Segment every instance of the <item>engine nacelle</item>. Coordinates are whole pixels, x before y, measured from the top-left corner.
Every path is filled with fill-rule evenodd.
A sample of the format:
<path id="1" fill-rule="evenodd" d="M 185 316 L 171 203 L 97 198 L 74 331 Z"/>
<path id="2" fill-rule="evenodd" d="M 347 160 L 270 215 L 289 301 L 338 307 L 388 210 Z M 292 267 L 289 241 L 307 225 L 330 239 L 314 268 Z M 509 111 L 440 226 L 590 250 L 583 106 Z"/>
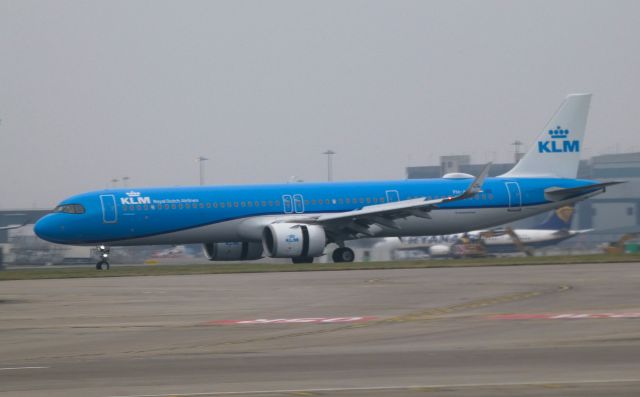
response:
<path id="1" fill-rule="evenodd" d="M 450 255 L 451 253 L 451 248 L 449 245 L 441 244 L 435 244 L 437 245 L 432 245 L 429 249 L 429 255 L 432 257 L 445 257 Z"/>
<path id="2" fill-rule="evenodd" d="M 276 258 L 315 257 L 322 256 L 326 244 L 326 235 L 324 230 L 321 226 L 313 225 L 286 223 L 274 223 L 267 226 L 263 231 L 263 248 L 266 255 Z"/>
<path id="3" fill-rule="evenodd" d="M 203 244 L 203 251 L 208 260 L 213 261 L 229 261 L 250 260 L 254 260 L 262 258 L 263 249 L 261 243 L 255 242 L 219 242 L 217 243 L 207 243 Z"/>

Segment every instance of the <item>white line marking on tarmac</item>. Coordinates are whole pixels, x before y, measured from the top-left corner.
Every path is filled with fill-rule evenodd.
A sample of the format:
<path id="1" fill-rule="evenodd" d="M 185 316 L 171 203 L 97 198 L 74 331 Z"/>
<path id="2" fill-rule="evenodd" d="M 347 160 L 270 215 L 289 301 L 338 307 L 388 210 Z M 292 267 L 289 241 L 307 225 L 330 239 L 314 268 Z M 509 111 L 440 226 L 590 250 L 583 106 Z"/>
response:
<path id="1" fill-rule="evenodd" d="M 362 316 L 358 317 L 319 317 L 297 318 L 260 319 L 250 320 L 215 320 L 204 323 L 206 325 L 243 325 L 248 324 L 252 325 L 259 324 L 295 324 L 308 323 L 325 324 L 346 323 L 363 322 L 375 320 L 378 317 L 368 316 Z"/>
<path id="2" fill-rule="evenodd" d="M 294 389 L 257 390 L 243 391 L 209 392 L 187 393 L 151 394 L 108 396 L 111 397 L 170 397 L 175 396 L 186 397 L 209 396 L 249 395 L 295 393 L 309 393 L 363 391 L 407 390 L 426 388 L 461 388 L 484 387 L 532 386 L 540 386 L 549 384 L 560 385 L 594 384 L 629 383 L 640 382 L 640 379 L 614 379 L 610 380 L 575 380 L 557 381 L 551 380 L 547 381 L 527 382 L 487 383 L 463 384 L 432 384 L 420 385 L 367 387 L 323 388 Z"/>
<path id="3" fill-rule="evenodd" d="M 0 368 L 0 371 L 19 370 L 34 369 L 47 369 L 51 367 L 39 366 L 31 366 L 29 367 L 10 367 Z"/>

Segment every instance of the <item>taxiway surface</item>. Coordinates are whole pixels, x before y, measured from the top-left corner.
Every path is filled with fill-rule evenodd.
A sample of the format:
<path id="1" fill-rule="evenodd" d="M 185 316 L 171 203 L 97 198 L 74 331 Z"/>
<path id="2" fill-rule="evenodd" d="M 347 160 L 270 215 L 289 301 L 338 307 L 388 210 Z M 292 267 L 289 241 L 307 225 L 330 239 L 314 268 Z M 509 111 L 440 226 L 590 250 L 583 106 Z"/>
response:
<path id="1" fill-rule="evenodd" d="M 216 396 L 220 395 L 309 396 L 463 396 L 637 396 L 640 392 L 640 263 L 537 266 L 211 275 L 16 281 L 0 282 L 0 396 Z"/>

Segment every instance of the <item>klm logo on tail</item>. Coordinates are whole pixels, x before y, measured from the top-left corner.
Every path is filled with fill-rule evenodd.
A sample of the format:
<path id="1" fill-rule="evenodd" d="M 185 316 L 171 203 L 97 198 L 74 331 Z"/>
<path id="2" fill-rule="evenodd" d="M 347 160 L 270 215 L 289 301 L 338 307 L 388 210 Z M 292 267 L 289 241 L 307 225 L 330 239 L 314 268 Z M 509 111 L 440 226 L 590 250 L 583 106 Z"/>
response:
<path id="1" fill-rule="evenodd" d="M 550 139 L 546 141 L 538 141 L 538 153 L 552 153 L 575 152 L 580 152 L 580 140 L 568 140 L 567 138 L 570 132 L 568 129 L 563 129 L 559 126 L 554 130 L 550 130 L 548 131 Z"/>

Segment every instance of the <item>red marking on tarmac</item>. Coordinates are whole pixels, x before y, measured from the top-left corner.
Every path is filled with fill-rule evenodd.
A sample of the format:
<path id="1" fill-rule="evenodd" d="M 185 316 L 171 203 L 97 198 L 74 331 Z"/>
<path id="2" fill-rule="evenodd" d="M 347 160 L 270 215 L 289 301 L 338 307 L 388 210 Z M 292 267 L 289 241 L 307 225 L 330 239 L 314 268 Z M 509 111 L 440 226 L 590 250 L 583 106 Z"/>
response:
<path id="1" fill-rule="evenodd" d="M 503 314 L 490 316 L 489 319 L 500 320 L 519 320 L 542 319 L 558 320 L 569 319 L 607 319 L 630 318 L 640 318 L 640 312 L 627 312 L 625 313 L 572 313 L 550 314 Z"/>
<path id="2" fill-rule="evenodd" d="M 291 318 L 265 319 L 243 320 L 216 320 L 203 323 L 206 325 L 261 325 L 270 324 L 307 324 L 311 323 L 316 324 L 326 324 L 347 323 L 351 323 L 371 321 L 377 319 L 377 317 L 368 316 L 364 317 L 321 317 L 299 318 Z"/>

